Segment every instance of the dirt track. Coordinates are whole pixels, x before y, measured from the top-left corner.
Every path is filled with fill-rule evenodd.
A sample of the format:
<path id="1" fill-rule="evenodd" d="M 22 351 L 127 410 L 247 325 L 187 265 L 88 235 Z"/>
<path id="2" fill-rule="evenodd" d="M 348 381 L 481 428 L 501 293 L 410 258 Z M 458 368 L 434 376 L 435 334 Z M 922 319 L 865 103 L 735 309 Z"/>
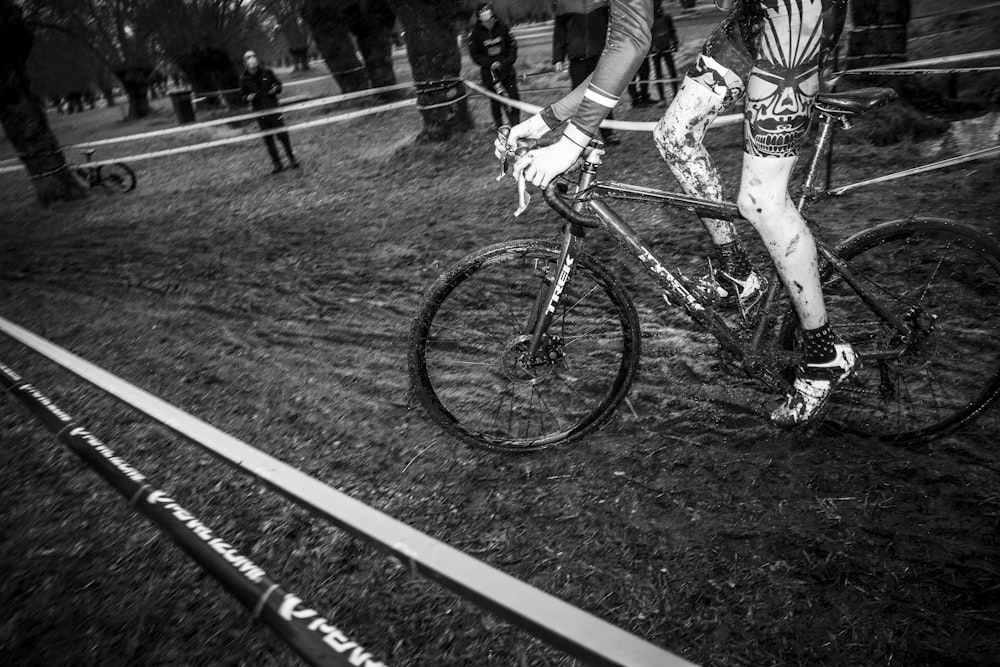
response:
<path id="1" fill-rule="evenodd" d="M 168 159 L 142 168 L 139 189 L 128 201 L 100 199 L 42 212 L 5 190 L 0 273 L 0 314 L 406 522 L 633 632 L 702 664 L 988 664 L 997 653 L 998 518 L 997 410 L 953 436 L 914 450 L 774 431 L 762 416 L 771 398 L 722 382 L 710 344 L 661 312 L 654 293 L 638 292 L 649 351 L 628 408 L 600 433 L 567 450 L 511 459 L 456 446 L 415 410 L 405 371 L 405 333 L 421 292 L 446 262 L 496 239 L 537 235 L 546 214 L 541 204 L 514 221 L 512 190 L 493 183 L 485 132 L 450 147 L 407 147 L 415 127 L 394 128 L 391 140 L 374 120 L 300 139 L 306 170 L 268 179 L 260 146 L 202 158 L 198 165 Z M 278 641 L 250 630 L 218 594 L 20 411 L 8 400 L 1 410 L 4 600 L 3 653 L 21 664 L 83 664 L 84 658 L 60 647 L 88 645 L 95 664 L 178 663 L 287 661 Z M 263 561 L 276 578 L 310 594 L 391 664 L 558 664 L 561 658 L 306 516 L 64 374 L 2 339 L 0 359 L 37 383 L 135 464 Z M 973 219 L 994 233 L 998 167 L 984 162 L 834 203 L 829 218 L 846 229 L 914 210 Z M 906 146 L 880 151 L 855 145 L 840 175 L 847 178 L 925 159 Z M 642 137 L 628 137 L 612 168 L 615 179 L 649 181 L 656 155 Z M 663 220 L 647 225 L 651 236 L 688 252 L 703 252 L 705 239 L 695 223 Z M 736 139 L 721 134 L 716 149 L 731 152 Z"/>

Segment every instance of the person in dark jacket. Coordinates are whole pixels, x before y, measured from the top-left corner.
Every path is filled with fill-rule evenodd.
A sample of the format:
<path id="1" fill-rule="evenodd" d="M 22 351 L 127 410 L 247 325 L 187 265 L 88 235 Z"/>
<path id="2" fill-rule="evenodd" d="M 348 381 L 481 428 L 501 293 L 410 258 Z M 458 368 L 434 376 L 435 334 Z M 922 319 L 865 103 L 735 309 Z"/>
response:
<path id="1" fill-rule="evenodd" d="M 609 24 L 609 9 L 605 0 L 557 0 L 555 10 L 556 16 L 554 25 L 552 62 L 557 72 L 562 72 L 568 59 L 571 84 L 575 90 L 595 69 L 605 46 Z M 620 139 L 609 129 L 601 128 L 600 132 L 606 145 L 619 145 Z M 609 114 L 606 119 L 613 119 L 613 115 Z"/>
<path id="2" fill-rule="evenodd" d="M 278 108 L 278 96 L 282 89 L 282 84 L 271 69 L 261 66 L 255 51 L 247 51 L 244 55 L 245 68 L 240 78 L 240 87 L 241 95 L 250 105 L 254 111 Z M 288 132 L 280 132 L 275 135 L 271 134 L 264 137 L 265 144 L 274 165 L 272 174 L 283 171 L 283 165 L 274 139 L 276 135 L 283 145 L 291 168 L 298 168 L 299 164 L 293 152 Z M 276 113 L 262 116 L 257 119 L 259 128 L 263 131 L 285 126 L 281 113 Z"/>
<path id="3" fill-rule="evenodd" d="M 477 6 L 477 20 L 470 33 L 468 46 L 471 59 L 481 68 L 482 84 L 487 88 L 516 100 L 520 99 L 517 84 L 515 66 L 517 55 L 517 46 L 516 41 L 505 24 L 496 17 L 491 3 L 482 3 Z M 491 99 L 491 111 L 495 125 L 498 129 L 503 123 L 501 108 L 505 109 L 509 125 L 517 125 L 520 121 L 520 113 L 517 108 Z M 502 90 L 496 90 L 499 83 Z"/>

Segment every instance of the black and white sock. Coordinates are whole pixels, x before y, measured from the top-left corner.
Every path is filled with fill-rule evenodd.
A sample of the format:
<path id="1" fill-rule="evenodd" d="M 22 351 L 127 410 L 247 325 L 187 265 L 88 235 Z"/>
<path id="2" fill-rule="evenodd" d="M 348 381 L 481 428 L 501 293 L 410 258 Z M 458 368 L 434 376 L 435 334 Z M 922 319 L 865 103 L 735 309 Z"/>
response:
<path id="1" fill-rule="evenodd" d="M 804 346 L 805 360 L 807 364 L 817 365 L 830 362 L 836 358 L 835 340 L 830 324 L 826 323 L 821 327 L 809 330 L 803 329 L 802 334 Z"/>

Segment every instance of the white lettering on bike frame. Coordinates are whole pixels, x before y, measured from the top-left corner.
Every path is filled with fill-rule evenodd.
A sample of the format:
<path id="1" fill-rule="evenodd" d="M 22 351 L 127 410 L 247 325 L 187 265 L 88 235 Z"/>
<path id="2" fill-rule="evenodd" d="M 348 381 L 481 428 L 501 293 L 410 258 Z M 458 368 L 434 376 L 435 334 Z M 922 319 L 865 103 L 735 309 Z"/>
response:
<path id="1" fill-rule="evenodd" d="M 555 308 L 559 301 L 562 293 L 568 280 L 574 261 L 573 257 L 567 257 L 564 265 L 557 280 L 553 296 L 547 310 L 547 314 L 551 314 L 555 312 Z"/>

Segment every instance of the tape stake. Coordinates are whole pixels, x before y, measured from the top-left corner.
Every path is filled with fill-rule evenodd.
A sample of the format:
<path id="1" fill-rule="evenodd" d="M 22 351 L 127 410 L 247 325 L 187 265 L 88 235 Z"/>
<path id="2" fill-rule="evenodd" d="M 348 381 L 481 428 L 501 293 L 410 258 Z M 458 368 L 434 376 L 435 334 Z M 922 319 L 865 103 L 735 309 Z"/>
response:
<path id="1" fill-rule="evenodd" d="M 284 592 L 267 575 L 265 571 L 164 492 L 154 488 L 143 474 L 70 416 L 38 389 L 24 381 L 10 367 L 0 364 L 0 383 L 51 431 L 58 433 L 58 438 L 126 499 L 128 503 L 166 534 L 200 566 L 216 579 L 222 587 L 252 612 L 252 618 L 260 618 L 309 664 L 319 667 L 386 667 L 341 630 L 325 622 L 317 624 L 318 613 L 310 609 L 308 613 L 286 613 L 289 597 L 294 598 L 298 609 L 302 610 L 301 599 Z M 72 428 L 63 428 L 62 423 L 73 424 Z"/>

